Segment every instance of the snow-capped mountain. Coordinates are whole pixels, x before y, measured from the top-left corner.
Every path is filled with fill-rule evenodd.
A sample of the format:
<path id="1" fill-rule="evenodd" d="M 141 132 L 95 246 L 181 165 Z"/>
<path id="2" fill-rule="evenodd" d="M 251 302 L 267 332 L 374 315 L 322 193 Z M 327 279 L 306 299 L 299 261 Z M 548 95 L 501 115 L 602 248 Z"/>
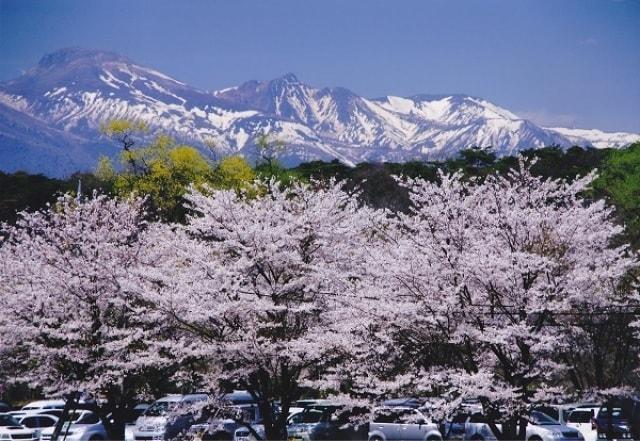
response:
<path id="1" fill-rule="evenodd" d="M 301 82 L 291 73 L 271 81 L 249 81 L 239 86 L 215 92 L 202 91 L 152 69 L 141 66 L 115 53 L 87 49 L 69 48 L 45 55 L 36 66 L 18 78 L 0 84 L 0 169 L 22 168 L 57 176 L 67 174 L 70 170 L 91 168 L 101 153 L 116 154 L 116 147 L 98 133 L 101 122 L 116 118 L 140 119 L 146 121 L 154 131 L 170 134 L 180 141 L 200 145 L 211 141 L 227 153 L 238 152 L 249 155 L 255 152 L 254 141 L 260 133 L 268 133 L 285 142 L 288 148 L 282 160 L 289 164 L 312 159 L 338 159 L 349 164 L 365 161 L 398 161 L 421 158 L 437 159 L 453 155 L 461 149 L 473 146 L 492 146 L 499 155 L 511 154 L 517 150 L 555 144 L 566 146 L 576 144 L 603 147 L 615 139 L 617 145 L 640 137 L 630 134 L 616 134 L 608 138 L 604 132 L 543 128 L 483 99 L 460 95 L 422 95 L 406 98 L 389 96 L 375 99 L 363 98 L 344 88 L 315 88 Z"/>

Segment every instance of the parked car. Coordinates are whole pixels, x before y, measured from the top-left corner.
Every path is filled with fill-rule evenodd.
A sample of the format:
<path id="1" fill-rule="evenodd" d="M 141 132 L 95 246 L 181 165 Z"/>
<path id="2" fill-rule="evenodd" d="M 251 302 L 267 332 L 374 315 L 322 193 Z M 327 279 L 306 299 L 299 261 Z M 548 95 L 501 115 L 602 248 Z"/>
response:
<path id="1" fill-rule="evenodd" d="M 529 416 L 529 422 L 526 429 L 526 441 L 583 441 L 584 439 L 581 433 L 576 429 L 560 423 L 544 413 L 537 411 L 532 411 Z M 491 429 L 485 418 L 481 413 L 467 414 L 461 413 L 454 418 L 451 423 L 445 423 L 443 426 L 443 434 L 445 439 L 452 440 L 491 441 L 496 441 L 497 438 Z M 497 428 L 501 430 L 501 424 L 496 424 Z"/>
<path id="2" fill-rule="evenodd" d="M 640 439 L 640 398 L 634 397 L 632 398 L 620 398 L 614 399 L 602 405 L 598 411 L 596 418 L 597 433 L 598 439 L 606 439 L 608 434 L 610 439 Z"/>
<path id="3" fill-rule="evenodd" d="M 597 441 L 597 432 L 596 415 L 599 409 L 599 405 L 598 407 L 578 407 L 571 411 L 566 421 L 567 426 L 575 428 L 581 433 L 586 441 Z"/>
<path id="4" fill-rule="evenodd" d="M 207 394 L 188 394 L 186 395 L 168 395 L 156 401 L 144 411 L 136 421 L 135 427 L 133 429 L 133 437 L 135 441 L 144 441 L 161 440 L 174 438 L 181 433 L 186 432 L 190 428 L 194 421 L 192 413 L 188 408 L 195 403 L 208 400 Z"/>
<path id="5" fill-rule="evenodd" d="M 384 407 L 375 409 L 373 413 L 373 417 L 369 427 L 368 436 L 369 441 L 394 441 L 398 440 L 411 441 L 442 441 L 442 436 L 436 424 L 429 422 L 425 416 L 418 410 L 412 407 L 397 407 Z"/>
<path id="6" fill-rule="evenodd" d="M 383 402 L 383 406 L 388 407 L 397 407 L 418 408 L 422 406 L 426 401 L 418 398 L 396 398 L 394 399 L 390 399 Z"/>
<path id="7" fill-rule="evenodd" d="M 295 441 L 336 440 L 362 439 L 366 439 L 368 430 L 366 425 L 356 427 L 349 423 L 347 414 L 343 412 L 341 406 L 331 404 L 329 405 L 315 405 L 306 407 L 301 413 L 296 423 L 289 425 L 288 430 L 288 441 Z"/>
<path id="8" fill-rule="evenodd" d="M 535 407 L 534 410 L 542 412 L 548 415 L 562 424 L 567 424 L 570 413 L 577 409 L 589 409 L 594 408 L 599 409 L 600 405 L 592 402 L 581 402 L 579 403 L 551 404 Z"/>
<path id="9" fill-rule="evenodd" d="M 259 407 L 255 403 L 249 404 L 245 403 L 243 404 L 230 404 L 227 408 L 221 409 L 216 409 L 216 415 L 211 415 L 203 414 L 199 423 L 192 426 L 191 432 L 200 433 L 203 440 L 231 440 L 237 438 L 251 439 L 251 432 L 246 426 L 246 424 L 250 425 L 257 433 L 264 432 L 264 427 L 262 423 L 263 418 Z"/>
<path id="10" fill-rule="evenodd" d="M 463 407 L 450 421 L 446 421 L 440 425 L 440 429 L 442 436 L 447 440 L 471 440 L 476 441 L 491 440 L 495 440 L 496 438 L 481 412 L 467 412 Z"/>
<path id="11" fill-rule="evenodd" d="M 45 414 L 29 414 L 20 416 L 16 418 L 21 425 L 30 429 L 33 429 L 38 439 L 43 439 L 42 434 L 43 429 L 55 427 L 55 426 L 58 421 L 58 417 L 53 415 Z"/>
<path id="12" fill-rule="evenodd" d="M 253 433 L 246 426 L 242 426 L 237 428 L 232 439 L 235 441 L 257 441 L 257 439 Z M 290 409 L 288 418 L 287 419 L 287 427 L 292 424 L 297 424 L 301 422 L 303 408 L 296 407 Z M 266 435 L 264 425 L 259 422 L 251 424 L 251 428 L 261 439 L 265 439 Z"/>
<path id="13" fill-rule="evenodd" d="M 57 410 L 62 411 L 65 406 L 65 401 L 60 399 L 54 399 L 50 400 L 42 400 L 31 402 L 24 406 L 19 410 L 10 412 L 10 414 L 16 417 L 20 417 L 28 414 L 37 413 L 43 411 L 55 411 Z"/>
<path id="14" fill-rule="evenodd" d="M 0 415 L 0 440 L 9 440 L 32 441 L 37 441 L 38 439 L 34 430 L 26 428 L 19 423 L 11 414 L 4 413 Z"/>
<path id="15" fill-rule="evenodd" d="M 89 410 L 77 410 L 70 413 L 69 417 L 69 421 L 65 422 L 62 427 L 61 434 L 65 437 L 67 441 L 101 441 L 109 439 L 106 429 L 98 416 L 93 412 Z M 42 430 L 41 435 L 41 441 L 49 441 L 52 437 L 55 427 L 50 427 Z"/>
<path id="16" fill-rule="evenodd" d="M 125 421 L 125 430 L 124 441 L 134 441 L 134 430 L 136 423 L 137 419 L 144 413 L 144 411 L 150 407 L 150 404 L 146 403 L 142 403 L 137 405 L 132 409 L 128 412 Z"/>
<path id="17" fill-rule="evenodd" d="M 11 411 L 12 409 L 11 405 L 10 404 L 3 401 L 0 401 L 0 413 L 6 413 Z"/>

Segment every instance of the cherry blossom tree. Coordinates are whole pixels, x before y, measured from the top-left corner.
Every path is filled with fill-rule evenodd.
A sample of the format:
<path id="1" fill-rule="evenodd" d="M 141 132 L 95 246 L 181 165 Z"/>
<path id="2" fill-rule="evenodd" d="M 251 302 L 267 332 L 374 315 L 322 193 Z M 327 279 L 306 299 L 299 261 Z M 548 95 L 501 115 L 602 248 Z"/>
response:
<path id="1" fill-rule="evenodd" d="M 147 284 L 140 286 L 140 293 L 165 314 L 172 326 L 184 332 L 184 341 L 174 347 L 174 352 L 198 353 L 212 373 L 210 387 L 231 386 L 249 391 L 259 404 L 267 439 L 286 439 L 286 420 L 290 406 L 300 396 L 301 386 L 321 378 L 325 370 L 341 361 L 349 350 L 350 330 L 355 317 L 346 300 L 355 295 L 361 285 L 362 243 L 366 241 L 376 212 L 359 206 L 355 196 L 347 194 L 335 183 L 309 185 L 298 183 L 285 187 L 274 181 L 260 184 L 257 198 L 230 190 L 192 190 L 187 198 L 194 213 L 186 226 L 176 226 L 173 241 L 165 242 L 159 236 L 155 254 L 141 273 Z M 280 401 L 281 413 L 274 412 L 273 402 Z"/>
<path id="2" fill-rule="evenodd" d="M 567 393 L 572 366 L 564 356 L 585 335 L 576 318 L 598 311 L 606 311 L 626 303 L 628 299 L 621 285 L 627 272 L 637 264 L 626 246 L 611 247 L 612 239 L 623 229 L 612 222 L 612 210 L 602 201 L 587 201 L 582 196 L 593 179 L 592 175 L 570 182 L 541 179 L 531 175 L 526 165 L 520 163 L 520 168 L 502 176 L 488 176 L 485 181 L 465 181 L 460 174 L 440 174 L 439 182 L 432 183 L 419 179 L 402 181 L 410 193 L 413 207 L 410 213 L 398 215 L 378 228 L 384 235 L 382 246 L 372 248 L 369 254 L 367 298 L 359 299 L 358 306 L 367 308 L 370 322 L 362 331 L 357 353 L 369 360 L 354 371 L 352 366 L 337 373 L 350 377 L 362 386 L 355 392 L 370 396 L 401 391 L 420 391 L 450 398 L 450 405 L 455 406 L 464 398 L 481 398 L 488 414 L 522 415 L 531 403 L 551 400 Z M 514 425 L 505 426 L 503 437 L 515 438 Z"/>
<path id="3" fill-rule="evenodd" d="M 166 377 L 166 369 L 176 362 L 162 347 L 165 329 L 161 315 L 145 307 L 144 301 L 127 290 L 126 286 L 131 284 L 132 270 L 147 251 L 148 245 L 144 239 L 147 226 L 141 198 L 126 201 L 97 196 L 80 202 L 68 195 L 60 198 L 56 204 L 43 211 L 22 214 L 15 226 L 4 226 L 6 238 L 0 245 L 0 335 L 0 347 L 7 351 L 15 349 L 22 355 L 25 368 L 20 379 L 32 386 L 41 386 L 47 394 L 59 395 L 80 391 L 107 398 L 107 407 L 103 410 L 114 412 L 117 432 L 123 433 L 123 422 L 119 421 L 120 413 L 140 392 L 144 392 L 151 379 Z"/>

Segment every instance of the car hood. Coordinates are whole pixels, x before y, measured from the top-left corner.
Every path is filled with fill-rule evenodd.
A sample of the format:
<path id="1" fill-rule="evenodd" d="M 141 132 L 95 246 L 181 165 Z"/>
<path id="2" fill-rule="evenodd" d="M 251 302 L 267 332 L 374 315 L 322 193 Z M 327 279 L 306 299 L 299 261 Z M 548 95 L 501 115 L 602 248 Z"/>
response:
<path id="1" fill-rule="evenodd" d="M 163 425 L 167 424 L 168 420 L 167 416 L 140 416 L 136 421 L 135 427 L 146 426 L 150 426 Z"/>
<path id="2" fill-rule="evenodd" d="M 552 425 L 531 425 L 531 427 L 535 427 L 536 429 L 552 431 L 553 432 L 580 432 L 576 429 L 565 425 L 559 424 L 554 424 Z"/>
<path id="3" fill-rule="evenodd" d="M 319 423 L 301 423 L 290 425 L 288 427 L 288 431 L 293 432 L 306 431 L 310 431 L 316 427 L 323 423 L 317 422 Z"/>
<path id="4" fill-rule="evenodd" d="M 22 426 L 0 426 L 0 433 L 22 434 L 30 434 L 34 433 L 34 430 L 26 428 Z"/>

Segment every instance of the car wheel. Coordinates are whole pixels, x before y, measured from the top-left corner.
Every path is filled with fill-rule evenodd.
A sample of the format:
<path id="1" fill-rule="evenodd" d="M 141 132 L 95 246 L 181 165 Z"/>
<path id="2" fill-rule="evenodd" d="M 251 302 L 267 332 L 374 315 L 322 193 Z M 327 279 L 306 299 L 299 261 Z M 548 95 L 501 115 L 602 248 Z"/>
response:
<path id="1" fill-rule="evenodd" d="M 484 438 L 482 436 L 475 434 L 477 435 L 473 435 L 470 439 L 472 441 L 484 441 Z"/>
<path id="2" fill-rule="evenodd" d="M 442 438 L 441 438 L 437 436 L 432 435 L 428 437 L 427 436 L 427 441 L 442 441 Z"/>
<path id="3" fill-rule="evenodd" d="M 372 436 L 374 437 L 369 438 L 369 441 L 384 441 L 381 437 L 377 436 Z"/>
<path id="4" fill-rule="evenodd" d="M 542 438 L 536 435 L 535 435 L 531 436 L 531 437 L 526 440 L 528 441 L 542 441 Z"/>
<path id="5" fill-rule="evenodd" d="M 103 441 L 103 438 L 101 436 L 97 435 L 94 435 L 89 438 L 89 441 Z"/>

